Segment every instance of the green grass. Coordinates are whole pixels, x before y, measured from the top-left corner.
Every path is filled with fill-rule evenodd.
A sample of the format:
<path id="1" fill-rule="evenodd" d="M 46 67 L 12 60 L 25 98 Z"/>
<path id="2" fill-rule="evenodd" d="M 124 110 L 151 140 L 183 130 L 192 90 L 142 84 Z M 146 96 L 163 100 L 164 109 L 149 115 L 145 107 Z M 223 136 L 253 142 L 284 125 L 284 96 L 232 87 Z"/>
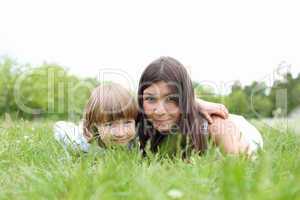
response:
<path id="1" fill-rule="evenodd" d="M 210 150 L 206 155 L 201 157 L 194 155 L 189 162 L 179 159 L 158 158 L 154 156 L 148 159 L 142 159 L 137 151 L 109 150 L 104 153 L 94 148 L 88 153 L 83 153 L 71 151 L 66 151 L 54 140 L 51 129 L 53 122 L 46 121 L 38 122 L 19 121 L 9 124 L 0 122 L 5 128 L 0 128 L 0 199 L 110 199 L 155 199 L 159 200 L 166 199 L 175 199 L 177 195 L 171 195 L 171 191 L 179 193 L 177 199 L 300 199 L 300 137 L 292 132 L 282 133 L 263 126 L 259 128 L 263 134 L 266 149 L 259 153 L 256 160 L 247 159 L 241 156 L 224 156 L 214 149 Z"/>

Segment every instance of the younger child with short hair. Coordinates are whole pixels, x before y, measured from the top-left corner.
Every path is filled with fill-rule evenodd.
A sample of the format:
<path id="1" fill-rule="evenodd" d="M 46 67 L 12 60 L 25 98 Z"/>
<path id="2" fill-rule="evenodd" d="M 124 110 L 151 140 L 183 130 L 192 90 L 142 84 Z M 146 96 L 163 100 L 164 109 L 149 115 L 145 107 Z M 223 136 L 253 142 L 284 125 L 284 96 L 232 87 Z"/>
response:
<path id="1" fill-rule="evenodd" d="M 79 149 L 85 152 L 88 151 L 90 143 L 96 141 L 100 147 L 106 147 L 114 145 L 126 145 L 130 146 L 136 136 L 135 125 L 135 120 L 137 116 L 137 104 L 134 98 L 127 89 L 116 83 L 111 83 L 109 84 L 101 85 L 94 89 L 85 108 L 84 116 L 83 122 L 79 123 L 79 126 L 71 122 L 60 121 L 55 123 L 54 128 L 54 135 L 55 139 L 61 142 L 65 147 L 69 145 L 74 149 Z"/>

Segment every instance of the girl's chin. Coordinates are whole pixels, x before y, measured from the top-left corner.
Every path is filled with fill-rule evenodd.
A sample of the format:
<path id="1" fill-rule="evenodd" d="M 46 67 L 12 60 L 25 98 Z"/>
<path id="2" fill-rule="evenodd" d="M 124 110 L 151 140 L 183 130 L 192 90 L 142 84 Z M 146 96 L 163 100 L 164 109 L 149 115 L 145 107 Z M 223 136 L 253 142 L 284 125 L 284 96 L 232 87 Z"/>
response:
<path id="1" fill-rule="evenodd" d="M 171 125 L 165 125 L 155 126 L 153 127 L 161 133 L 161 134 L 166 135 L 170 133 L 178 131 L 178 127 L 175 127 L 177 126 L 173 124 Z"/>
<path id="2" fill-rule="evenodd" d="M 114 141 L 114 144 L 119 145 L 123 146 L 121 145 L 127 145 L 130 141 L 131 140 L 128 140 L 124 141 Z"/>
<path id="3" fill-rule="evenodd" d="M 156 129 L 163 134 L 168 134 L 169 130 L 170 132 L 170 127 L 168 126 L 159 126 L 154 128 Z"/>

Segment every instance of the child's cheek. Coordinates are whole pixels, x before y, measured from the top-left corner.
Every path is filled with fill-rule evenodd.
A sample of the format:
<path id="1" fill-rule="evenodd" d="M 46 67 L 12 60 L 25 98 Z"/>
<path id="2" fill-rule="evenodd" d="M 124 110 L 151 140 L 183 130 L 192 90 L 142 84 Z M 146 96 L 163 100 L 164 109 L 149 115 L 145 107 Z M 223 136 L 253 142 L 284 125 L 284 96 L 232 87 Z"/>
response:
<path id="1" fill-rule="evenodd" d="M 147 115 L 151 115 L 151 114 L 153 110 L 153 106 L 150 104 L 145 102 L 143 105 L 145 114 Z"/>
<path id="2" fill-rule="evenodd" d="M 100 136 L 101 134 L 101 138 L 104 143 L 110 143 L 112 138 L 112 136 L 110 130 L 107 128 L 103 128 L 102 130 L 101 128 Z"/>
<path id="3" fill-rule="evenodd" d="M 136 135 L 135 124 L 136 123 L 132 123 L 129 130 L 128 129 L 128 133 L 132 136 L 135 136 Z"/>

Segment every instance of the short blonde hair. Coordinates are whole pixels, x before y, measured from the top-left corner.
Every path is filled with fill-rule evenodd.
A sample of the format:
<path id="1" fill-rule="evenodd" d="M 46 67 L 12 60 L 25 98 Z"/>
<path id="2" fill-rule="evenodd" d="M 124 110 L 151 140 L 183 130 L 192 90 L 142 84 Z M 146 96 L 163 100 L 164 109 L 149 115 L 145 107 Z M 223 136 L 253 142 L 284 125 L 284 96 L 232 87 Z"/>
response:
<path id="1" fill-rule="evenodd" d="M 125 119 L 136 119 L 138 113 L 137 104 L 134 97 L 130 93 L 127 89 L 118 84 L 114 83 L 110 83 L 108 84 L 104 84 L 97 87 L 93 90 L 91 95 L 86 105 L 84 115 L 83 128 L 83 132 L 86 139 L 90 142 L 95 136 L 97 134 L 95 129 L 97 124 L 116 120 Z"/>

